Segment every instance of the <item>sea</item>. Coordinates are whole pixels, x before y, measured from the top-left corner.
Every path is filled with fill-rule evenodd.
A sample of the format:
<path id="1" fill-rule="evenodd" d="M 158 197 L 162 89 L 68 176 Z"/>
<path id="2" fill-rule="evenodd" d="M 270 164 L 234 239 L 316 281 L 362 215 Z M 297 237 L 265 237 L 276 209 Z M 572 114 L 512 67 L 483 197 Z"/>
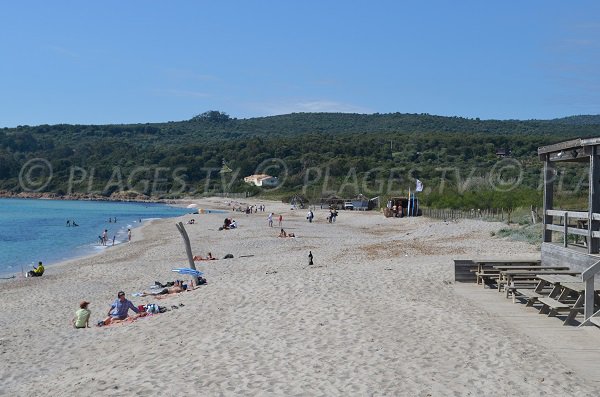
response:
<path id="1" fill-rule="evenodd" d="M 47 265 L 95 253 L 108 248 L 114 244 L 118 245 L 128 241 L 127 229 L 132 228 L 132 234 L 135 234 L 135 228 L 152 219 L 180 216 L 195 210 L 155 203 L 112 202 L 106 201 L 83 201 L 0 198 L 0 275 L 19 275 L 30 270 L 40 261 Z M 99 238 L 105 229 L 109 231 L 107 247 L 102 245 Z M 77 226 L 68 226 L 67 221 L 72 225 L 73 221 Z"/>

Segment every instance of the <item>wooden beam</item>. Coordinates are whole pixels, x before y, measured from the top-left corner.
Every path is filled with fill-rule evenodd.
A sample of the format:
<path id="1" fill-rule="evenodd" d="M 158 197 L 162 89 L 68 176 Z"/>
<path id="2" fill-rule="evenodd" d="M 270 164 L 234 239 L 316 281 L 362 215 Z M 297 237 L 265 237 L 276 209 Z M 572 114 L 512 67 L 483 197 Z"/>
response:
<path id="1" fill-rule="evenodd" d="M 568 149 L 581 147 L 581 139 L 577 139 L 561 142 L 554 144 L 541 147 L 538 148 L 538 155 L 547 154 L 553 152 L 557 152 Z"/>
<path id="2" fill-rule="evenodd" d="M 588 240 L 588 252 L 591 254 L 595 254 L 599 253 L 600 247 L 600 240 L 593 237 L 593 231 L 600 231 L 600 221 L 595 218 L 593 214 L 600 212 L 600 157 L 597 152 L 597 146 L 593 146 L 593 155 L 590 156 L 589 183 L 589 206 L 588 213 L 589 211 L 588 229 L 589 233 Z"/>
<path id="3" fill-rule="evenodd" d="M 568 214 L 569 218 L 574 219 L 589 219 L 589 214 L 588 212 L 578 211 L 572 211 L 574 212 L 569 211 Z M 565 211 L 561 210 L 548 210 L 548 215 L 564 217 Z"/>
<path id="4" fill-rule="evenodd" d="M 548 211 L 553 210 L 553 196 L 555 173 L 554 165 L 548 160 L 547 154 L 544 163 L 544 220 L 543 218 L 544 227 L 543 242 L 552 242 L 552 231 L 545 226 L 552 224 L 552 216 L 548 215 Z"/>

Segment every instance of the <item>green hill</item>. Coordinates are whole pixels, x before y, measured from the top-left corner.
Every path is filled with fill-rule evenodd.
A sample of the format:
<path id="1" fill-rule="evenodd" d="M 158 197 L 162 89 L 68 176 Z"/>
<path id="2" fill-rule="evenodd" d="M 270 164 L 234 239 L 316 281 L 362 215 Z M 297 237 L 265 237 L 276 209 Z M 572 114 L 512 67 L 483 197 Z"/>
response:
<path id="1" fill-rule="evenodd" d="M 64 125 L 19 126 L 0 130 L 0 189 L 11 192 L 36 191 L 60 194 L 87 193 L 107 196 L 120 191 L 134 191 L 157 197 L 177 197 L 215 192 L 260 191 L 243 183 L 243 177 L 255 173 L 267 173 L 279 177 L 282 183 L 277 193 L 298 192 L 314 197 L 332 194 L 351 196 L 361 193 L 371 196 L 403 194 L 418 178 L 425 182 L 427 196 L 439 201 L 449 190 L 464 196 L 475 190 L 493 190 L 499 197 L 498 183 L 506 185 L 518 180 L 515 192 L 528 192 L 538 197 L 541 164 L 537 158 L 537 147 L 575 137 L 600 135 L 600 116 L 577 116 L 552 120 L 504 121 L 435 116 L 426 114 L 384 114 L 304 113 L 236 120 L 221 112 L 210 111 L 186 121 L 148 124 L 113 125 Z M 505 170 L 500 183 L 491 181 L 500 170 Z M 219 173 L 224 160 L 232 173 Z M 496 154 L 502 149 L 511 154 L 502 159 Z M 52 177 L 43 169 L 50 165 Z"/>

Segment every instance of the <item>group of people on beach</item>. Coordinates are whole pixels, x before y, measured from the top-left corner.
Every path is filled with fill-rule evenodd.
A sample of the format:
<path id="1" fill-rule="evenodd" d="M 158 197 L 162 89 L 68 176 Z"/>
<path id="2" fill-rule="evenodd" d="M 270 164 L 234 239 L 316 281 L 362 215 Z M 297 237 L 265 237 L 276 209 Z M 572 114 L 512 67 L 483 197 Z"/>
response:
<path id="1" fill-rule="evenodd" d="M 98 321 L 97 326 L 103 326 L 126 320 L 133 320 L 155 312 L 152 310 L 147 310 L 147 306 L 152 304 L 136 306 L 126 296 L 124 291 L 119 291 L 116 298 L 109 307 L 106 318 Z M 195 288 L 195 283 L 193 279 L 190 281 L 191 287 L 181 280 L 175 280 L 164 285 L 156 282 L 156 289 L 152 291 L 145 291 L 136 295 L 142 297 L 149 296 L 153 296 L 157 299 L 170 294 L 177 294 Z M 91 313 L 88 307 L 91 302 L 84 300 L 79 303 L 79 308 L 76 312 L 71 322 L 74 328 L 90 328 L 89 321 Z M 206 284 L 206 278 L 198 277 L 198 285 Z M 129 310 L 135 312 L 134 316 L 129 316 Z"/>
<path id="2" fill-rule="evenodd" d="M 132 310 L 135 314 L 140 314 L 140 309 L 134 305 L 130 300 L 126 299 L 124 291 L 119 291 L 116 300 L 111 305 L 108 311 L 107 316 L 104 320 L 98 321 L 97 326 L 109 325 L 116 320 L 123 320 L 127 319 L 129 310 Z M 79 308 L 76 312 L 74 317 L 71 322 L 74 328 L 90 328 L 89 321 L 92 312 L 87 308 L 91 302 L 84 300 L 79 303 Z"/>
<path id="3" fill-rule="evenodd" d="M 109 239 L 108 235 L 108 231 L 109 230 L 105 229 L 104 230 L 100 236 L 98 236 L 99 242 L 99 244 L 103 246 L 107 246 L 108 244 Z M 127 234 L 128 242 L 131 242 L 132 234 L 131 228 L 128 228 Z M 116 245 L 115 244 L 116 239 L 116 235 L 113 235 L 112 242 L 112 246 Z"/>
<path id="4" fill-rule="evenodd" d="M 267 219 L 269 227 L 273 227 L 273 219 L 275 215 L 275 214 L 271 212 L 268 216 Z M 278 226 L 281 227 L 283 223 L 283 217 L 281 213 L 278 217 Z"/>
<path id="5" fill-rule="evenodd" d="M 221 229 L 222 230 L 236 229 L 238 226 L 236 221 L 231 218 L 225 218 L 224 221 L 223 225 Z"/>

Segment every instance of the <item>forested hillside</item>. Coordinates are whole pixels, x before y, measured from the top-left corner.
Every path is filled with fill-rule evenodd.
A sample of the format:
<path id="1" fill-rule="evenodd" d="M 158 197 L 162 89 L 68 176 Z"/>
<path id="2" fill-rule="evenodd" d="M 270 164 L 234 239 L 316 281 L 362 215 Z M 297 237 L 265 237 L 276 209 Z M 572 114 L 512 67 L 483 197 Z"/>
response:
<path id="1" fill-rule="evenodd" d="M 114 125 L 57 125 L 21 126 L 0 129 L 0 190 L 14 192 L 29 191 L 57 193 L 61 195 L 77 193 L 109 196 L 115 192 L 133 191 L 156 197 L 178 197 L 215 192 L 260 191 L 243 183 L 243 176 L 264 172 L 279 177 L 282 183 L 277 192 L 300 193 L 313 198 L 332 194 L 349 197 L 361 193 L 368 196 L 405 194 L 417 177 L 426 184 L 424 202 L 431 205 L 466 206 L 474 200 L 482 206 L 498 206 L 497 200 L 515 200 L 518 196 L 530 201 L 538 200 L 541 164 L 537 157 L 537 147 L 571 138 L 600 135 L 600 118 L 596 116 L 579 116 L 555 120 L 503 121 L 434 116 L 423 114 L 380 114 L 304 113 L 248 119 L 234 119 L 222 112 L 210 111 L 186 121 L 151 124 Z M 583 174 L 575 169 L 566 171 L 565 186 L 575 186 Z M 223 161 L 227 164 L 226 173 L 222 172 Z"/>

